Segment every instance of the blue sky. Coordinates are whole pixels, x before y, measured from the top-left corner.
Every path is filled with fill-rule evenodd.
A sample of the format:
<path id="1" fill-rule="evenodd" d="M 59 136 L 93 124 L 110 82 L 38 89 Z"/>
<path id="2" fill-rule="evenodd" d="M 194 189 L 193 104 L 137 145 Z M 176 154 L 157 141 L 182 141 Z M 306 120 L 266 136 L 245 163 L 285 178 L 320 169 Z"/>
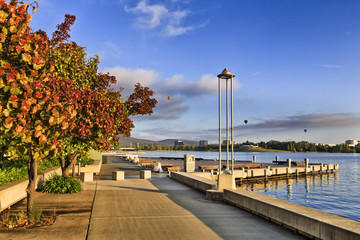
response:
<path id="1" fill-rule="evenodd" d="M 135 128 L 132 133 L 133 137 L 157 140 L 171 138 L 195 140 L 207 139 L 216 144 L 218 137 L 218 116 L 217 75 L 226 67 L 235 74 L 234 91 L 234 137 L 237 142 L 251 141 L 288 140 L 327 143 L 341 143 L 348 139 L 360 139 L 360 80 L 360 1 L 354 0 L 172 0 L 156 1 L 152 0 L 39 0 L 39 10 L 33 15 L 32 28 L 45 30 L 50 36 L 57 24 L 62 22 L 67 12 L 78 17 L 70 33 L 72 40 L 85 47 L 90 56 L 98 54 L 101 59 L 99 71 L 109 72 L 118 78 L 115 88 L 124 87 L 126 95 L 137 81 L 153 89 L 159 103 L 152 116 L 134 118 Z M 223 111 L 223 121 L 225 129 L 225 116 Z M 245 118 L 249 124 L 244 124 Z M 168 101 L 167 96 L 173 97 Z"/>

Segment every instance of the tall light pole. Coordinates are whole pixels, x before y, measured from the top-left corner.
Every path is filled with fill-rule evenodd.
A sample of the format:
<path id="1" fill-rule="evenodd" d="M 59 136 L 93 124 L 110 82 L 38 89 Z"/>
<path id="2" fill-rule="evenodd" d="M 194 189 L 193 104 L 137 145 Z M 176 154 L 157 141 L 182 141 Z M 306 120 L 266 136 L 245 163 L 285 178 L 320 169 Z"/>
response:
<path id="1" fill-rule="evenodd" d="M 221 73 L 221 74 L 217 75 L 218 79 L 218 84 L 219 106 L 219 169 L 219 174 L 220 176 L 221 168 L 221 79 L 225 79 L 226 81 L 226 142 L 227 146 L 226 151 L 227 151 L 226 156 L 226 168 L 225 172 L 229 173 L 229 118 L 229 108 L 228 104 L 229 98 L 228 89 L 229 81 L 230 79 L 231 105 L 231 157 L 232 175 L 234 171 L 234 164 L 233 151 L 234 147 L 233 132 L 233 78 L 236 76 L 230 72 L 226 67 Z"/>

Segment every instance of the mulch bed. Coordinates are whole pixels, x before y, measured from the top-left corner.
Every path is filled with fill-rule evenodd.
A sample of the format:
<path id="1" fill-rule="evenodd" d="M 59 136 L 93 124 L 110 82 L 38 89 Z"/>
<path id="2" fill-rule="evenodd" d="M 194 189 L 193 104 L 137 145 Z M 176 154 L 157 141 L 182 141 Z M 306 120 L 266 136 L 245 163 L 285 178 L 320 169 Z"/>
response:
<path id="1" fill-rule="evenodd" d="M 3 211 L 0 215 L 0 230 L 17 230 L 27 228 L 31 228 L 43 226 L 48 226 L 54 224 L 56 219 L 56 213 L 54 212 L 38 212 L 36 218 L 38 218 L 36 221 L 34 217 L 28 217 L 26 213 L 27 212 L 11 211 L 11 208 L 7 208 L 9 209 Z"/>

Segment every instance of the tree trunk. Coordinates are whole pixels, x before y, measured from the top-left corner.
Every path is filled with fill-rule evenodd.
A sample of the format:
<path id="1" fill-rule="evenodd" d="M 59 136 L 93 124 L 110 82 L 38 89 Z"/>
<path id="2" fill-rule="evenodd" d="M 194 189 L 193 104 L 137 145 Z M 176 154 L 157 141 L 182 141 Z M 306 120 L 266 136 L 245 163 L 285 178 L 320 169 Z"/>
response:
<path id="1" fill-rule="evenodd" d="M 27 196 L 27 214 L 30 216 L 32 214 L 33 208 L 34 199 L 35 189 L 37 177 L 37 161 L 38 160 L 34 159 L 33 154 L 32 145 L 30 148 L 30 154 L 28 164 L 28 171 L 29 183 L 26 190 Z"/>
<path id="2" fill-rule="evenodd" d="M 73 168 L 73 177 L 75 176 L 75 172 L 73 166 L 75 166 L 75 165 L 77 158 L 80 154 L 80 153 L 76 151 L 72 154 L 69 154 L 69 155 L 65 157 L 61 157 L 61 161 L 62 175 L 64 176 L 68 176 L 71 168 Z"/>
<path id="3" fill-rule="evenodd" d="M 75 170 L 75 162 L 72 167 L 72 176 L 74 179 L 76 175 Z"/>
<path id="4" fill-rule="evenodd" d="M 1 150 L 0 155 L 1 158 L 0 161 L 1 162 L 0 167 L 2 168 L 4 164 L 4 152 L 2 151 Z"/>
<path id="5" fill-rule="evenodd" d="M 60 164 L 62 171 L 62 175 L 64 176 L 66 172 L 65 169 L 66 171 L 65 167 L 66 169 L 66 160 L 64 156 L 61 156 L 60 159 Z"/>

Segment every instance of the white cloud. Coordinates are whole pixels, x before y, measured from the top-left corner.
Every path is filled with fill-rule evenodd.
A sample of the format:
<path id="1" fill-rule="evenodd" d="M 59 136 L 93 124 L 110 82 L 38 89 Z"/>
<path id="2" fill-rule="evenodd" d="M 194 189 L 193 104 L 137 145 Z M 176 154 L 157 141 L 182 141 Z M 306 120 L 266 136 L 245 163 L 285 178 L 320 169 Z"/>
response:
<path id="1" fill-rule="evenodd" d="M 217 132 L 214 132 L 202 129 L 190 129 L 188 130 L 180 127 L 158 126 L 154 127 L 147 127 L 139 130 L 135 128 L 133 132 L 132 133 L 134 137 L 149 139 L 153 140 L 176 139 L 183 139 L 188 140 L 199 141 L 199 139 L 216 139 L 217 135 L 216 136 Z M 214 143 L 216 142 L 215 140 Z"/>
<path id="2" fill-rule="evenodd" d="M 302 114 L 298 115 L 288 116 L 282 119 L 278 119 L 262 120 L 261 122 L 253 124 L 249 124 L 246 129 L 255 129 L 259 131 L 266 130 L 270 129 L 276 131 L 287 131 L 297 129 L 312 129 L 333 127 L 340 127 L 355 126 L 359 125 L 360 120 L 358 116 L 354 116 L 353 114 L 345 113 L 314 113 L 310 114 Z M 235 129 L 239 128 L 240 127 L 235 127 Z"/>
<path id="3" fill-rule="evenodd" d="M 184 81 L 184 76 L 180 74 L 176 74 L 170 78 L 165 80 L 163 85 L 161 87 L 161 92 L 167 92 L 171 94 L 177 94 L 182 95 L 188 97 L 197 97 L 205 95 L 216 95 L 218 92 L 218 80 L 215 75 L 207 74 L 202 75 L 201 78 L 196 81 Z M 234 80 L 234 91 L 240 90 L 241 84 L 236 80 Z M 225 91 L 225 85 L 222 81 L 222 90 Z M 229 86 L 230 88 L 230 83 Z"/>
<path id="4" fill-rule="evenodd" d="M 144 15 L 138 17 L 137 20 L 140 27 L 142 24 L 146 24 L 142 26 L 148 28 L 154 28 L 160 25 L 161 21 L 167 16 L 168 12 L 168 10 L 162 5 L 148 5 L 146 1 L 144 0 L 139 2 L 137 6 L 135 8 L 131 8 L 125 7 L 125 11 L 130 12 L 132 12 L 136 14 L 142 14 Z"/>
<path id="5" fill-rule="evenodd" d="M 168 96 L 161 94 L 155 94 L 155 97 L 158 102 L 153 114 L 150 116 L 142 116 L 136 117 L 133 119 L 142 120 L 153 120 L 164 119 L 168 120 L 173 119 L 179 119 L 183 113 L 188 111 L 189 110 L 189 106 L 185 104 L 185 99 L 182 97 L 173 97 L 169 101 Z"/>
<path id="6" fill-rule="evenodd" d="M 188 99 L 198 98 L 203 96 L 216 95 L 218 91 L 218 80 L 216 76 L 209 74 L 202 75 L 198 80 L 192 81 L 185 80 L 184 74 L 176 74 L 167 79 L 161 79 L 161 74 L 153 70 L 137 68 L 139 69 L 126 68 L 119 66 L 111 68 L 106 68 L 101 72 L 105 73 L 109 71 L 110 75 L 116 76 L 117 82 L 112 88 L 117 89 L 124 88 L 123 96 L 128 96 L 133 91 L 135 83 L 140 82 L 142 86 L 146 86 L 155 91 L 155 97 L 158 102 L 157 106 L 154 112 L 151 116 L 140 118 L 143 119 L 177 119 L 181 117 L 182 113 L 188 111 L 189 107 L 187 100 Z M 234 91 L 240 89 L 241 85 L 238 81 L 234 81 Z M 223 80 L 222 83 L 222 90 L 225 91 L 225 85 Z M 167 96 L 172 96 L 170 101 Z"/>
<path id="7" fill-rule="evenodd" d="M 340 65 L 330 64 L 322 64 L 322 67 L 329 68 L 342 68 L 344 67 Z"/>
<path id="8" fill-rule="evenodd" d="M 152 86 L 158 77 L 158 73 L 157 73 L 153 70 L 148 70 L 139 68 L 139 69 L 126 68 L 118 66 L 111 68 L 107 68 L 102 71 L 104 73 L 109 72 L 110 74 L 111 75 L 116 76 L 117 82 L 116 84 L 112 86 L 115 89 L 124 88 L 124 94 L 127 95 L 134 89 L 134 85 L 139 82 L 140 82 L 142 86 Z"/>
<path id="9" fill-rule="evenodd" d="M 165 34 L 169 36 L 176 36 L 184 34 L 189 31 L 193 30 L 195 28 L 190 26 L 188 27 L 176 27 L 173 25 L 168 25 L 165 30 Z"/>
<path id="10" fill-rule="evenodd" d="M 119 66 L 111 68 L 107 68 L 101 71 L 105 73 L 108 72 L 112 75 L 116 76 L 118 82 L 112 87 L 116 89 L 123 88 L 127 93 L 133 90 L 134 85 L 139 81 L 143 86 L 147 86 L 153 89 L 157 94 L 166 96 L 171 95 L 171 96 L 175 95 L 188 98 L 191 97 L 198 97 L 206 95 L 216 95 L 218 91 L 218 80 L 215 75 L 207 74 L 203 74 L 198 80 L 192 81 L 186 80 L 184 75 L 180 74 L 176 74 L 169 78 L 165 79 L 161 79 L 161 74 L 154 70 L 138 68 L 137 69 L 127 68 Z M 241 83 L 234 79 L 234 91 L 241 89 Z M 222 81 L 222 90 L 225 91 L 225 81 Z"/>
<path id="11" fill-rule="evenodd" d="M 135 14 L 137 17 L 135 25 L 138 28 L 147 30 L 159 28 L 161 34 L 167 36 L 171 37 L 181 35 L 193 30 L 197 27 L 194 26 L 182 26 L 184 19 L 192 12 L 185 10 L 172 10 L 168 8 L 164 5 L 159 4 L 155 4 L 151 5 L 145 0 L 143 0 L 138 3 L 136 7 L 130 8 L 125 5 L 125 10 L 126 12 Z M 198 27 L 202 27 L 204 25 L 198 26 Z"/>
<path id="12" fill-rule="evenodd" d="M 256 76 L 263 73 L 262 69 L 261 71 L 259 71 L 252 74 Z"/>

